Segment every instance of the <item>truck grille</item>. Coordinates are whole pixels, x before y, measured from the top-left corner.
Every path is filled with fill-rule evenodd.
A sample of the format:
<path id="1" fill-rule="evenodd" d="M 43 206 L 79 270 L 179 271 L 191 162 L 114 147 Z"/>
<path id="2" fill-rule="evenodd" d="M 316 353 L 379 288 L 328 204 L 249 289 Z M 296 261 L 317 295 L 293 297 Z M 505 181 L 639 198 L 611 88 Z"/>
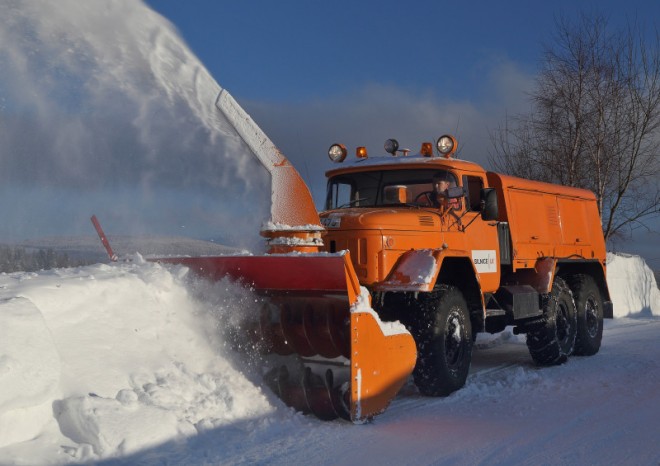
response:
<path id="1" fill-rule="evenodd" d="M 433 226 L 435 225 L 433 216 L 427 215 L 429 216 L 419 216 L 419 222 L 420 226 Z"/>

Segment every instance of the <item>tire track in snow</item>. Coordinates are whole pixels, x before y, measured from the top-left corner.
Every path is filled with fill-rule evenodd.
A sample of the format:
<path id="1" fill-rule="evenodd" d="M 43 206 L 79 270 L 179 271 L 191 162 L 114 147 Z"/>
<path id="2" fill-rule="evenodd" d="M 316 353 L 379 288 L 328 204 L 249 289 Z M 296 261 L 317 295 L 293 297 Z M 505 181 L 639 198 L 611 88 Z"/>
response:
<path id="1" fill-rule="evenodd" d="M 531 382 L 538 377 L 535 366 L 530 375 L 521 374 L 521 368 L 526 369 L 530 368 L 531 359 L 528 355 L 526 347 L 520 348 L 521 344 L 504 344 L 506 345 L 487 346 L 475 349 L 473 353 L 473 363 L 465 387 L 458 391 L 446 397 L 429 397 L 421 395 L 415 386 L 411 375 L 408 382 L 392 402 L 383 415 L 392 414 L 395 418 L 405 412 L 424 410 L 431 407 L 436 408 L 446 404 L 449 409 L 454 404 L 482 398 L 486 387 L 492 387 L 496 391 L 515 382 L 519 384 L 527 379 Z M 503 348 L 503 346 L 510 346 L 513 348 Z M 509 360 L 501 363 L 502 359 Z"/>

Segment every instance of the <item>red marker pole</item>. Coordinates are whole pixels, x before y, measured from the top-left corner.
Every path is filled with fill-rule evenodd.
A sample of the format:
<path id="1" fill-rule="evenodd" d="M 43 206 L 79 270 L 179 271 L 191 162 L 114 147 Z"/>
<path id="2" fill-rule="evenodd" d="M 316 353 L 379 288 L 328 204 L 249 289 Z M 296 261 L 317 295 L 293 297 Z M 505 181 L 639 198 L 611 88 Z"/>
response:
<path id="1" fill-rule="evenodd" d="M 94 226 L 103 245 L 104 246 L 111 261 L 116 262 L 118 259 L 117 255 L 113 251 L 105 234 L 96 216 L 94 215 L 90 218 Z"/>

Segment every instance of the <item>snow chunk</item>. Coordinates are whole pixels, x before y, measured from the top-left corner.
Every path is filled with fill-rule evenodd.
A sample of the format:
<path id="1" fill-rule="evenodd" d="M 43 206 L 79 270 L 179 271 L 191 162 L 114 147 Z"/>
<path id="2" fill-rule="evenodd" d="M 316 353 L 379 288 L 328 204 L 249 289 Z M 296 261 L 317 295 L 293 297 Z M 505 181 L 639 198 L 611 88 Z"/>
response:
<path id="1" fill-rule="evenodd" d="M 79 444 L 87 444 L 91 446 L 95 454 L 105 457 L 118 454 L 127 454 L 180 437 L 196 433 L 195 429 L 189 424 L 179 421 L 174 413 L 165 409 L 121 400 L 104 398 L 93 395 L 72 397 L 54 403 L 54 412 L 63 434 Z"/>
<path id="2" fill-rule="evenodd" d="M 141 404 L 160 408 L 174 413 L 179 421 L 187 423 L 201 431 L 227 424 L 239 420 L 257 417 L 274 411 L 260 388 L 256 387 L 243 375 L 224 361 L 218 358 L 215 371 L 201 372 L 192 371 L 185 365 L 180 362 L 167 370 L 162 370 L 154 374 L 137 374 L 132 377 L 133 390 L 121 390 L 116 397 L 121 401 L 127 400 L 131 405 L 137 399 Z"/>
<path id="3" fill-rule="evenodd" d="M 437 261 L 433 255 L 433 251 L 429 249 L 430 250 L 422 250 L 418 251 L 418 254 L 411 255 L 407 255 L 401 264 L 398 270 L 402 273 L 410 278 L 411 283 L 421 283 L 423 284 L 430 283 L 435 276 L 435 272 L 437 268 Z"/>
<path id="4" fill-rule="evenodd" d="M 385 336 L 388 336 L 400 334 L 409 333 L 405 326 L 398 321 L 390 322 L 385 322 L 381 321 L 379 316 L 371 306 L 371 297 L 369 292 L 366 288 L 361 286 L 360 288 L 361 292 L 356 302 L 351 306 L 350 313 L 367 313 L 372 315 L 378 324 L 381 330 Z"/>
<path id="5" fill-rule="evenodd" d="M 294 226 L 280 223 L 278 222 L 267 221 L 262 224 L 262 231 L 323 231 L 326 229 L 319 225 L 311 224 Z"/>
<path id="6" fill-rule="evenodd" d="M 279 237 L 268 240 L 269 245 L 297 246 L 322 246 L 324 241 L 320 238 L 314 238 L 306 239 L 294 237 Z"/>
<path id="7" fill-rule="evenodd" d="M 388 280 L 388 284 L 393 285 L 398 285 L 407 289 L 412 287 L 414 289 L 421 286 L 427 286 L 431 285 L 437 273 L 438 266 L 438 262 L 434 256 L 434 251 L 431 249 L 420 249 L 422 250 L 409 251 L 402 256 L 396 268 Z"/>

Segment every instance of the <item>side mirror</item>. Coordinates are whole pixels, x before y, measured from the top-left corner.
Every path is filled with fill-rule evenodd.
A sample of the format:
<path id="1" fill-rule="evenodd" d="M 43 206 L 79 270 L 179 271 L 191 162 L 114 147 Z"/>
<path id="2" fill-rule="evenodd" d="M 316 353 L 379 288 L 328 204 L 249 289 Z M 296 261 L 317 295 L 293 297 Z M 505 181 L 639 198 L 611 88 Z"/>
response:
<path id="1" fill-rule="evenodd" d="M 482 188 L 480 192 L 481 216 L 482 220 L 486 221 L 490 221 L 497 220 L 499 214 L 498 209 L 497 194 L 495 188 Z"/>

